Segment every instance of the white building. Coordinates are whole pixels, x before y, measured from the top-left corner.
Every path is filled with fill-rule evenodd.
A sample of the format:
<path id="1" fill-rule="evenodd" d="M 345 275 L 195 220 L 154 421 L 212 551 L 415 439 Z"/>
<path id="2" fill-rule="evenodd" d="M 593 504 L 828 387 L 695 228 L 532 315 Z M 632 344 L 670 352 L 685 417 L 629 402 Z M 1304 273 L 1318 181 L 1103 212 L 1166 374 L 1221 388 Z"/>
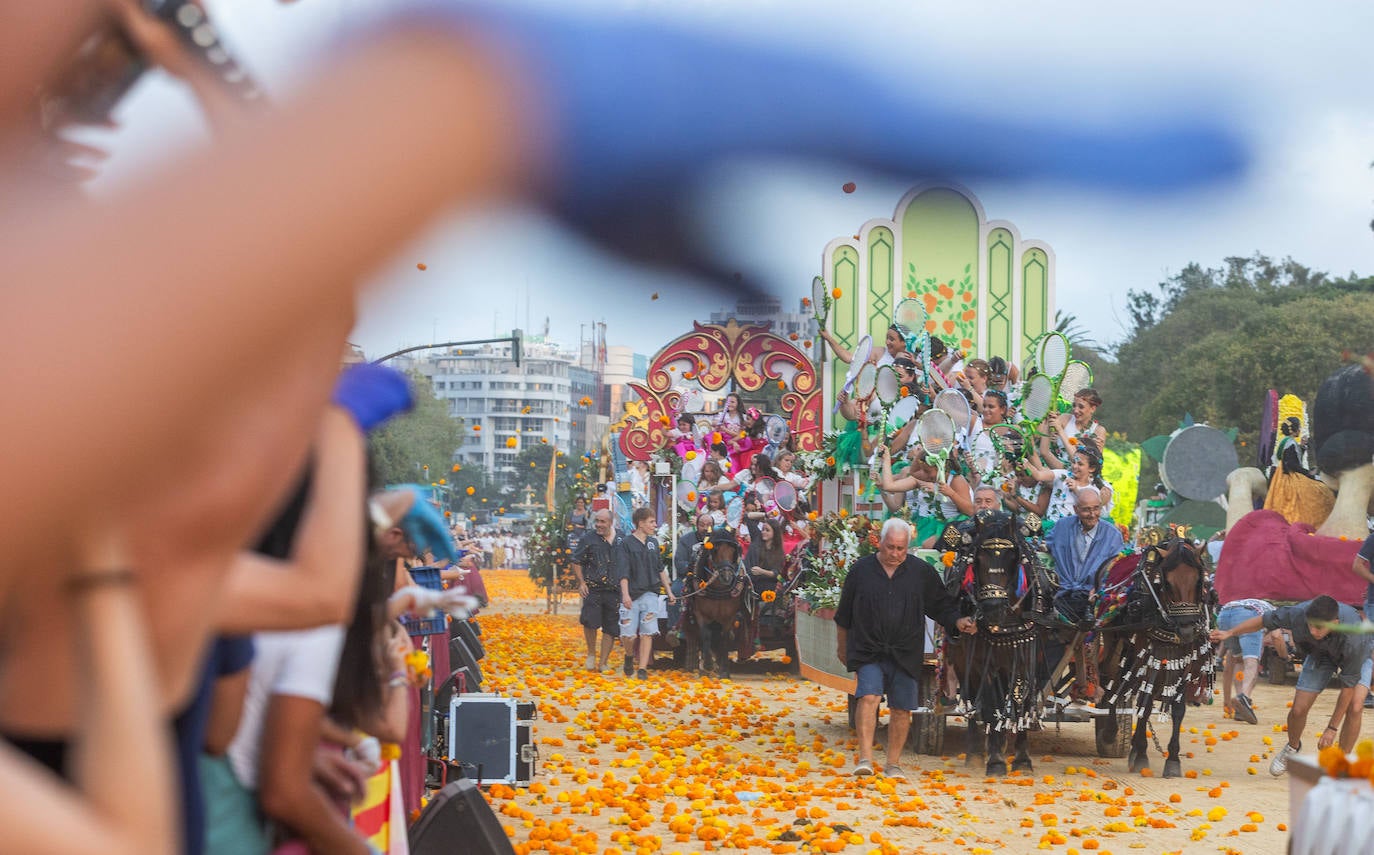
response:
<path id="1" fill-rule="evenodd" d="M 514 474 L 514 459 L 524 449 L 539 446 L 570 452 L 573 410 L 571 367 L 574 363 L 574 354 L 561 352 L 555 344 L 526 340 L 519 369 L 512 363 L 509 345 L 488 345 L 418 358 L 414 366 L 431 380 L 436 396 L 448 402 L 450 416 L 465 420 L 465 442 L 458 452 L 456 463 L 482 465 L 498 480 Z"/>
<path id="2" fill-rule="evenodd" d="M 785 338 L 794 334 L 798 336 L 797 347 L 802 348 L 803 340 L 815 339 L 818 329 L 812 312 L 798 304 L 797 312 L 784 312 L 780 299 L 772 297 L 762 297 L 757 299 L 739 300 L 733 310 L 721 310 L 710 314 L 710 324 L 725 324 L 731 317 L 742 323 L 754 323 L 771 322 L 771 332 Z"/>

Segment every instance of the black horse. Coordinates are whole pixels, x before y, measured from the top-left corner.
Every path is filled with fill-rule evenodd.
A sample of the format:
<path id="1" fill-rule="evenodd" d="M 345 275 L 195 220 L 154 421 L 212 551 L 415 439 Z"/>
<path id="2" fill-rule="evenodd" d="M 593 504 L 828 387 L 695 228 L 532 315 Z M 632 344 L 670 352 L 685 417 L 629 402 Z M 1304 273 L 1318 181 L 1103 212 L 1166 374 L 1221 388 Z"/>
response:
<path id="1" fill-rule="evenodd" d="M 733 532 L 726 528 L 718 528 L 708 534 L 687 577 L 684 594 L 688 605 L 683 618 L 688 651 L 700 650 L 701 670 L 725 678 L 729 676 L 728 651 L 732 640 L 744 638 L 747 631 L 741 624 L 745 618 L 741 613 L 748 581 L 740 560 L 739 544 Z M 693 667 L 695 657 L 688 653 L 687 667 Z"/>
<path id="2" fill-rule="evenodd" d="M 955 711 L 968 716 L 970 739 L 967 762 L 971 765 L 987 750 L 986 775 L 1004 775 L 1008 770 L 1004 752 L 1009 735 L 1014 748 L 1012 770 L 1034 771 L 1028 749 L 1028 732 L 1038 724 L 1041 710 L 1038 672 L 1042 627 L 1036 617 L 1048 609 L 1052 596 L 1048 578 L 1036 560 L 1034 536 L 1039 527 L 1039 519 L 1021 521 L 1006 511 L 983 510 L 962 526 L 950 526 L 942 536 L 940 544 L 954 555 L 946 575 L 947 586 L 962 600 L 963 611 L 978 622 L 977 634 L 948 639 L 945 666 L 954 668 L 960 680 L 960 702 Z"/>
<path id="3" fill-rule="evenodd" d="M 1162 777 L 1181 777 L 1180 734 L 1187 703 L 1197 704 L 1210 698 L 1214 675 L 1212 667 L 1214 649 L 1207 634 L 1217 596 L 1207 580 L 1200 552 L 1190 541 L 1175 535 L 1166 539 L 1157 534 L 1153 542 L 1137 553 L 1113 558 L 1100 570 L 1098 611 L 1102 650 L 1100 664 L 1103 680 L 1102 705 L 1110 711 L 1098 740 L 1117 740 L 1117 708 L 1129 709 L 1134 720 L 1128 766 L 1131 773 L 1149 767 L 1147 740 L 1150 714 L 1156 703 L 1170 711 L 1172 728 Z"/>

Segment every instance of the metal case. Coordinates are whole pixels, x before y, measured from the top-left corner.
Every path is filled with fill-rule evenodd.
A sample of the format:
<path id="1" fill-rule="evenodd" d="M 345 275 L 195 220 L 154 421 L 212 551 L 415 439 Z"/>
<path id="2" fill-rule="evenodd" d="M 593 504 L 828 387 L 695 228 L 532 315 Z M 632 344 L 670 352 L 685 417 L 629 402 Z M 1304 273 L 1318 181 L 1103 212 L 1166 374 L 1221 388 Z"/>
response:
<path id="1" fill-rule="evenodd" d="M 450 702 L 448 726 L 448 753 L 451 763 L 461 769 L 463 776 L 480 784 L 503 783 L 515 786 L 527 786 L 531 781 L 538 763 L 538 751 L 533 739 L 535 703 L 488 693 L 454 694 Z"/>

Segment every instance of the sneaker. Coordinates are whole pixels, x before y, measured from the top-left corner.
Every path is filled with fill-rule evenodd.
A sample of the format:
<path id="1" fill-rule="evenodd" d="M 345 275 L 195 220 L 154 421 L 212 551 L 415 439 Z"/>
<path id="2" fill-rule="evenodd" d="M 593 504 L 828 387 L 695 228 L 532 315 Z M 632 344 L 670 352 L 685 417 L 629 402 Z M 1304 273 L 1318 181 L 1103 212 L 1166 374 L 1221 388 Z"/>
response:
<path id="1" fill-rule="evenodd" d="M 861 759 L 852 771 L 852 775 L 856 777 L 868 777 L 874 775 L 873 761 Z"/>
<path id="2" fill-rule="evenodd" d="M 1243 695 L 1237 695 L 1234 702 L 1234 719 L 1253 725 L 1259 723 L 1251 702 L 1249 698 Z"/>
<path id="3" fill-rule="evenodd" d="M 1286 773 L 1288 765 L 1289 759 L 1301 750 L 1301 744 L 1295 747 L 1290 743 L 1286 743 L 1271 761 L 1269 769 L 1271 775 L 1277 777 Z"/>
<path id="4" fill-rule="evenodd" d="M 632 657 L 628 654 L 624 656 L 623 667 L 623 672 L 626 677 L 633 676 L 634 672 L 634 663 Z"/>
<path id="5" fill-rule="evenodd" d="M 900 765 L 894 764 L 886 764 L 883 769 L 883 775 L 890 779 L 902 781 L 908 780 Z"/>
<path id="6" fill-rule="evenodd" d="M 587 655 L 585 662 L 585 666 L 586 670 L 593 671 L 597 670 L 596 655 Z"/>
<path id="7" fill-rule="evenodd" d="M 636 678 L 642 681 L 648 679 L 647 670 L 642 668 L 637 670 L 636 674 Z"/>

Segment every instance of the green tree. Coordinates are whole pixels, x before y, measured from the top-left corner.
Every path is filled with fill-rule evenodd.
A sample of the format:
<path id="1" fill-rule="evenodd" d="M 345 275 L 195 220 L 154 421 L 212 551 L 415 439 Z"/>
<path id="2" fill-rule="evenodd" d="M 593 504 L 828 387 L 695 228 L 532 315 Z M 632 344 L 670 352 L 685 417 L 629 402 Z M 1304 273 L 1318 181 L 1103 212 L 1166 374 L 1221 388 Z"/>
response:
<path id="1" fill-rule="evenodd" d="M 450 416 L 445 402 L 435 398 L 430 381 L 419 373 L 411 373 L 411 380 L 414 389 L 415 407 L 411 412 L 392 420 L 370 436 L 370 444 L 376 475 L 381 484 L 413 483 L 434 484 L 441 478 L 447 480 L 454 462 L 454 455 L 463 441 L 463 421 Z"/>
<path id="2" fill-rule="evenodd" d="M 546 496 L 550 467 L 555 449 L 549 445 L 540 444 L 522 449 L 515 458 L 507 495 L 507 502 L 524 502 L 527 487 L 532 490 L 531 496 L 534 503 L 543 504 Z M 580 466 L 580 458 L 573 458 L 579 462 L 570 466 L 568 454 L 558 456 L 555 487 L 557 501 L 570 490 L 573 484 L 576 466 Z"/>
<path id="3" fill-rule="evenodd" d="M 1367 351 L 1374 335 L 1374 278 L 1334 278 L 1287 259 L 1279 262 L 1257 255 L 1227 258 L 1220 268 L 1206 268 L 1193 264 L 1158 286 L 1157 293 L 1132 292 L 1130 306 L 1136 328 L 1115 349 L 1115 363 L 1105 370 L 1103 423 L 1137 441 L 1173 430 L 1186 412 L 1217 427 L 1238 427 L 1241 440 L 1250 446 L 1258 435 L 1265 392 L 1271 388 L 1311 401 L 1320 382 L 1340 365 L 1342 348 Z"/>

